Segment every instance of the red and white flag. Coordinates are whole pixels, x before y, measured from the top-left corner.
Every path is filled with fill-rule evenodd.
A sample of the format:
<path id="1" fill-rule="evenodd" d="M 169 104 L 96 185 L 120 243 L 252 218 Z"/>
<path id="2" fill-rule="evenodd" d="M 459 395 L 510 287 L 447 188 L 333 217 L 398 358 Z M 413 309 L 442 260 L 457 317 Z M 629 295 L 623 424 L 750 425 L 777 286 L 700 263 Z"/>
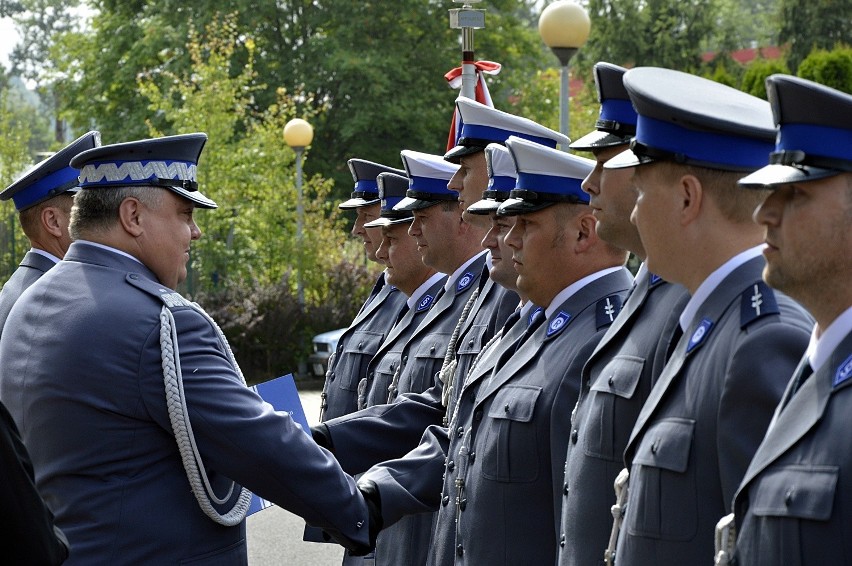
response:
<path id="1" fill-rule="evenodd" d="M 475 100 L 490 107 L 494 107 L 485 79 L 485 75 L 497 75 L 501 70 L 502 64 L 490 61 L 478 61 L 474 63 L 477 81 L 475 88 Z M 461 132 L 462 126 L 461 118 L 455 106 L 448 138 L 447 151 L 448 151 L 457 145 L 458 138 Z M 454 89 L 460 89 L 462 85 L 462 67 L 456 67 L 445 74 L 445 78 L 448 82 L 450 87 Z"/>

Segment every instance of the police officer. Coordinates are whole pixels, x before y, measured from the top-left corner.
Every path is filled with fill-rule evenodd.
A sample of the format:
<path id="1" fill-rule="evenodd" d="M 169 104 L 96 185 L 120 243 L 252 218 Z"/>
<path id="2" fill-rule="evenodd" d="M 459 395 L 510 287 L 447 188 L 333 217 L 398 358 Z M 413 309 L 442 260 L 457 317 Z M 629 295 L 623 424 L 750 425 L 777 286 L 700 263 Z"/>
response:
<path id="1" fill-rule="evenodd" d="M 80 170 L 80 190 L 72 210 L 70 229 L 73 241 L 64 260 L 30 287 L 12 309 L 0 345 L 0 397 L 6 402 L 32 456 L 38 487 L 72 545 L 68 564 L 159 564 L 199 561 L 246 564 L 245 515 L 251 495 L 243 486 L 325 528 L 349 549 L 367 551 L 370 531 L 377 528 L 351 478 L 285 414 L 275 412 L 245 384 L 227 343 L 211 318 L 171 289 L 185 279 L 190 246 L 201 234 L 193 218 L 195 208 L 216 208 L 216 204 L 197 189 L 197 160 L 208 136 L 188 134 L 98 147 L 79 154 L 70 163 Z"/>
<path id="2" fill-rule="evenodd" d="M 728 513 L 734 492 L 766 428 L 784 385 L 778 376 L 791 372 L 805 347 L 810 326 L 809 316 L 792 300 L 771 290 L 760 278 L 765 263 L 761 257 L 762 230 L 750 216 L 761 195 L 738 190 L 736 183 L 746 172 L 757 169 L 771 150 L 775 132 L 768 103 L 710 80 L 671 70 L 639 67 L 624 74 L 623 82 L 638 113 L 637 134 L 628 150 L 608 161 L 604 168 L 635 167 L 633 179 L 639 195 L 632 215 L 645 249 L 648 271 L 688 288 L 691 297 L 680 316 L 679 327 L 683 333 L 640 412 L 626 447 L 625 461 L 630 473 L 626 513 L 618 541 L 616 564 L 699 564 L 712 555 L 715 522 Z"/>
<path id="3" fill-rule="evenodd" d="M 339 339 L 337 348 L 329 362 L 322 395 L 320 421 L 333 418 L 358 410 L 357 385 L 366 374 L 367 365 L 396 321 L 407 297 L 397 291 L 397 287 L 387 283 L 384 270 L 377 279 L 372 292 L 349 327 Z M 364 227 L 378 218 L 381 211 L 377 180 L 378 175 L 384 172 L 404 175 L 404 171 L 361 159 L 352 158 L 347 162 L 355 183 L 351 198 L 338 205 L 341 210 L 355 210 L 356 218 L 352 231 L 353 235 L 363 240 L 366 256 L 371 261 L 382 263 L 375 255 L 381 241 L 381 232 L 378 227 Z"/>
<path id="4" fill-rule="evenodd" d="M 514 137 L 506 141 L 517 167 L 518 179 L 510 198 L 501 204 L 497 214 L 518 217 L 505 238 L 518 274 L 517 286 L 534 304 L 543 305 L 529 325 L 525 317 L 512 327 L 522 329 L 515 340 L 501 340 L 489 363 L 476 362 L 464 383 L 446 442 L 425 444 L 401 460 L 386 463 L 365 473 L 360 482 L 377 487 L 386 524 L 405 514 L 430 508 L 439 510 L 429 564 L 553 564 L 559 502 L 554 486 L 560 484 L 565 451 L 570 437 L 567 416 L 576 401 L 581 367 L 614 317 L 632 279 L 622 265 L 626 255 L 598 239 L 594 229 L 595 222 L 579 183 L 594 167 L 591 161 Z"/>
<path id="5" fill-rule="evenodd" d="M 70 160 L 79 153 L 100 145 L 100 133 L 92 131 L 85 134 L 52 156 L 35 165 L 7 188 L 0 193 L 0 200 L 12 199 L 19 214 L 20 224 L 31 245 L 31 249 L 24 257 L 19 267 L 0 290 L 0 333 L 14 303 L 29 286 L 57 263 L 63 257 L 71 242 L 68 227 L 73 196 L 79 189 L 77 182 L 77 170 L 69 166 Z"/>
<path id="6" fill-rule="evenodd" d="M 767 91 L 779 131 L 776 148 L 768 166 L 741 180 L 741 186 L 773 190 L 755 213 L 755 218 L 766 230 L 764 252 L 766 263 L 764 278 L 769 284 L 800 301 L 816 319 L 810 343 L 737 492 L 734 506 L 739 534 L 735 548 L 738 565 L 843 564 L 852 560 L 852 542 L 847 535 L 852 513 L 852 444 L 847 430 L 852 399 L 852 287 L 852 230 L 852 96 L 793 76 L 773 75 L 767 79 Z"/>
<path id="7" fill-rule="evenodd" d="M 613 484 L 623 465 L 622 455 L 637 415 L 665 363 L 679 315 L 689 296 L 681 285 L 668 283 L 650 272 L 644 264 L 640 268 L 626 303 L 583 368 L 579 401 L 572 414 L 572 434 L 577 433 L 577 443 L 569 442 L 562 491 L 562 515 L 558 563 L 565 565 L 599 564 L 611 535 Z M 636 129 L 637 117 L 622 81 L 626 69 L 601 61 L 593 67 L 601 108 L 595 130 L 571 144 L 572 149 L 592 152 L 596 160 L 596 167 L 583 182 L 583 188 L 588 194 L 598 236 L 612 245 L 629 251 L 644 261 L 645 252 L 636 227 L 629 220 L 636 201 L 636 192 L 632 185 L 633 169 L 603 169 L 604 162 L 625 150 Z"/>

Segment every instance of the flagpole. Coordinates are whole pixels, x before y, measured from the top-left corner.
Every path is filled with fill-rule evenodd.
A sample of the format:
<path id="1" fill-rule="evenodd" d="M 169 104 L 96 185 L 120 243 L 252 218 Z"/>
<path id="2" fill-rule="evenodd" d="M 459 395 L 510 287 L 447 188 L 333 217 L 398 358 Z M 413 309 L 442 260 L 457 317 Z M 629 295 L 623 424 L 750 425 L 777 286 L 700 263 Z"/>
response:
<path id="1" fill-rule="evenodd" d="M 475 100 L 476 77 L 474 48 L 474 29 L 485 29 L 485 9 L 472 9 L 471 4 L 477 3 L 482 0 L 452 0 L 463 5 L 461 9 L 449 9 L 451 29 L 461 29 L 462 37 L 462 79 L 461 96 Z"/>

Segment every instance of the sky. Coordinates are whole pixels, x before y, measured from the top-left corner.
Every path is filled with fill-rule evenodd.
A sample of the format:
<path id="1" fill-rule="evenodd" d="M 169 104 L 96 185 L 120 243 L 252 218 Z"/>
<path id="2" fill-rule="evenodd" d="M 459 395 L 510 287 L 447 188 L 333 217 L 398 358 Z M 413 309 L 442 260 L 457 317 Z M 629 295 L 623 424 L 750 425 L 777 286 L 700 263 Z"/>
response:
<path id="1" fill-rule="evenodd" d="M 19 36 L 16 30 L 12 19 L 8 17 L 0 18 L 0 63 L 8 69 L 9 65 L 9 55 L 15 45 L 19 40 Z"/>

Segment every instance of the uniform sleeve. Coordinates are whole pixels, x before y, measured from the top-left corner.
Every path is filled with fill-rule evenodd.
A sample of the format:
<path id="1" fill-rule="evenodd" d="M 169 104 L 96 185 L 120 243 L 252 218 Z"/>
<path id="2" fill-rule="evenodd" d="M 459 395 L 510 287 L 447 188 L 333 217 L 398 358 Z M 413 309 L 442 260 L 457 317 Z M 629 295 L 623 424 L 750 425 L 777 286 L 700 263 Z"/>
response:
<path id="1" fill-rule="evenodd" d="M 49 565 L 60 564 L 68 557 L 68 543 L 63 534 L 54 524 L 54 517 L 41 498 L 34 484 L 34 475 L 31 461 L 13 420 L 4 406 L 0 403 L 0 467 L 2 478 L 0 482 L 0 499 L 2 519 L 0 523 L 3 538 L 11 544 L 4 544 L 4 560 L 11 564 L 28 564 Z"/>
<path id="2" fill-rule="evenodd" d="M 719 456 L 719 471 L 724 500 L 729 507 L 752 458 L 762 440 L 777 405 L 809 341 L 809 334 L 804 325 L 798 326 L 781 322 L 760 326 L 751 331 L 733 354 L 727 374 L 719 408 L 718 419 L 717 449 Z"/>
<path id="3" fill-rule="evenodd" d="M 344 473 L 330 453 L 316 445 L 308 434 L 286 414 L 276 412 L 255 393 L 243 385 L 224 352 L 224 348 L 209 321 L 193 309 L 180 309 L 173 312 L 177 331 L 184 392 L 191 426 L 208 474 L 221 480 L 225 477 L 235 481 L 261 496 L 302 517 L 310 524 L 324 529 L 346 547 L 353 549 L 368 546 L 368 510 L 352 478 Z M 144 348 L 139 377 L 143 399 L 150 414 L 167 431 L 172 432 L 165 401 L 158 326 L 151 334 Z"/>

